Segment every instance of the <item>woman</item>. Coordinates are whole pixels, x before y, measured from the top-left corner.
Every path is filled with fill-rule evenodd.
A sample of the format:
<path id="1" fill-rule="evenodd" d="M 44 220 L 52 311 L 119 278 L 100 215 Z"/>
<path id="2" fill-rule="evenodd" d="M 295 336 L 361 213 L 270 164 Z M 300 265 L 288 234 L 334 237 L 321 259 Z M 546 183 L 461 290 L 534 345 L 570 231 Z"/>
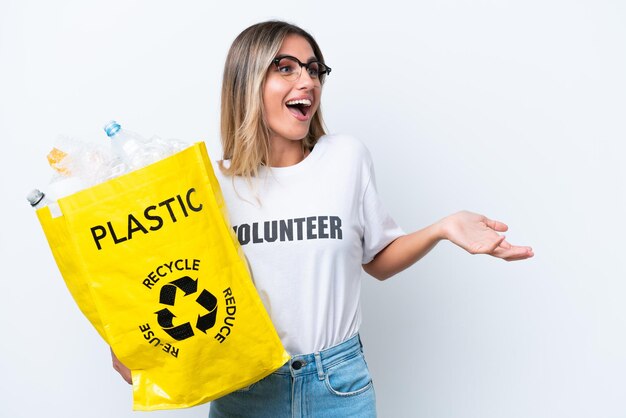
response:
<path id="1" fill-rule="evenodd" d="M 271 21 L 250 26 L 236 38 L 226 60 L 222 90 L 222 138 L 224 158 L 216 171 L 229 211 L 230 220 L 247 257 L 255 284 L 287 351 L 293 355 L 291 360 L 275 373 L 257 383 L 212 402 L 210 417 L 370 417 L 376 414 L 374 392 L 358 335 L 360 320 L 360 269 L 383 281 L 415 263 L 443 239 L 448 239 L 473 254 L 482 253 L 509 260 L 521 260 L 534 255 L 529 247 L 512 246 L 498 233 L 508 229 L 504 224 L 470 212 L 457 213 L 414 233 L 405 234 L 386 213 L 377 195 L 371 158 L 366 148 L 359 141 L 346 136 L 326 135 L 319 107 L 323 82 L 330 71 L 315 40 L 304 30 L 284 22 Z M 114 358 L 114 366 L 129 382 L 130 372 Z"/>

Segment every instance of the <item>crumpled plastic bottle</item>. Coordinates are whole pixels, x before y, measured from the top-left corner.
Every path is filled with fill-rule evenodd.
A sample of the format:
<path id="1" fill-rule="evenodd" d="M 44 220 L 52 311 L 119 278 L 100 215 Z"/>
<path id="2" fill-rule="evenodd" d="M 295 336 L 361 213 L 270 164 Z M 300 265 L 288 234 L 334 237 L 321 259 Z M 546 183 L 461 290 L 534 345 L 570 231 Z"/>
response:
<path id="1" fill-rule="evenodd" d="M 122 128 L 120 124 L 112 120 L 104 126 L 105 132 L 110 139 L 111 149 L 113 155 L 113 159 L 111 165 L 111 178 L 149 165 L 175 153 L 187 147 L 189 145 L 177 140 L 164 140 L 156 136 L 146 139 L 135 133 Z"/>
<path id="2" fill-rule="evenodd" d="M 58 199 L 98 184 L 113 178 L 156 162 L 187 148 L 190 144 L 174 139 L 164 140 L 157 136 L 146 139 L 135 133 L 122 129 L 120 124 L 112 120 L 103 127 L 111 141 L 109 145 L 102 142 L 88 142 L 64 136 L 58 136 L 55 145 L 47 156 L 48 161 L 53 171 L 53 175 L 46 189 L 45 195 L 52 212 L 57 205 Z M 40 195 L 33 190 L 28 196 L 29 200 L 36 200 Z"/>

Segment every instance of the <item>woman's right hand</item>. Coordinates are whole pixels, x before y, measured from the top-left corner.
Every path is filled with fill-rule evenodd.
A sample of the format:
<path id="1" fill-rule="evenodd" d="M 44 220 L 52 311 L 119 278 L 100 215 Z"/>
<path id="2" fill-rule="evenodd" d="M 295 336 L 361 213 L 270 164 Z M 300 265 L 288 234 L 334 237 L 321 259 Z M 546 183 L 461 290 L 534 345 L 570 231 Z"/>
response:
<path id="1" fill-rule="evenodd" d="M 115 355 L 112 349 L 111 350 L 112 364 L 114 369 L 117 371 L 128 384 L 132 384 L 132 381 L 131 370 L 123 364 L 120 361 Z"/>

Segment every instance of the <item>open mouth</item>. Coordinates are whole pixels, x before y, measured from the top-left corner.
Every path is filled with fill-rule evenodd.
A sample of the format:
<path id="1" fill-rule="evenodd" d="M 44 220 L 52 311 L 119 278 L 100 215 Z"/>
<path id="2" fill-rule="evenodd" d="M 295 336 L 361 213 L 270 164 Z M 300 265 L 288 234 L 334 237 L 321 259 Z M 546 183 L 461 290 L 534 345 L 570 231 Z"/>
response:
<path id="1" fill-rule="evenodd" d="M 286 105 L 291 113 L 295 116 L 299 118 L 306 117 L 309 115 L 311 106 L 311 100 L 305 99 L 300 99 L 296 100 L 291 100 L 286 103 Z"/>

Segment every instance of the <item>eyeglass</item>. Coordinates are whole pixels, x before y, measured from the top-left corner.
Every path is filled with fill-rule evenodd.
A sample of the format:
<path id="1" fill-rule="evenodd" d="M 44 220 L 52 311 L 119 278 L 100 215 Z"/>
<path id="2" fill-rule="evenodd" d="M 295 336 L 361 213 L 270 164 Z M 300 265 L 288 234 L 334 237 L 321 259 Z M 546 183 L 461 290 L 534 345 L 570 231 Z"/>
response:
<path id="1" fill-rule="evenodd" d="M 319 61 L 311 61 L 307 63 L 303 63 L 293 56 L 284 55 L 276 58 L 271 62 L 276 66 L 279 73 L 288 81 L 295 81 L 299 79 L 301 75 L 302 67 L 306 68 L 309 76 L 313 79 L 323 79 L 324 74 L 330 74 L 331 68 Z"/>

